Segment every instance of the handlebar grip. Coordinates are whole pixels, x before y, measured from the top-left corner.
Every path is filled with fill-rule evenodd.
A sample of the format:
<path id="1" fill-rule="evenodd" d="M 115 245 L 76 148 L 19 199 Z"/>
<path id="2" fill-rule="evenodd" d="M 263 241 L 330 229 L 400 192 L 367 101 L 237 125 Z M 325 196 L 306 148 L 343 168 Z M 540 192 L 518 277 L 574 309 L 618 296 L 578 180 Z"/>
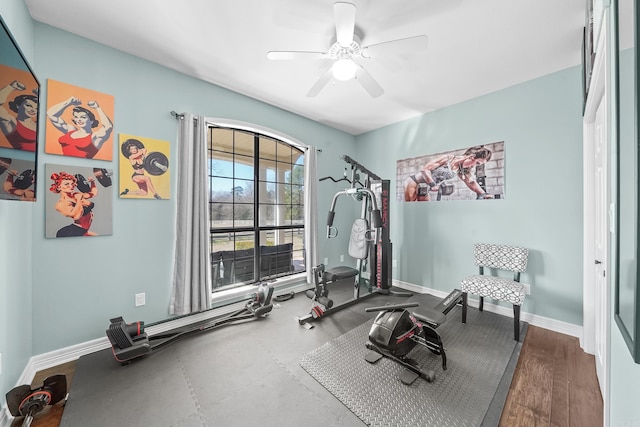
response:
<path id="1" fill-rule="evenodd" d="M 327 218 L 327 226 L 330 227 L 333 225 L 333 221 L 335 216 L 335 212 L 333 211 L 329 211 Z"/>
<path id="2" fill-rule="evenodd" d="M 372 223 L 375 228 L 379 228 L 383 226 L 383 223 L 381 213 L 379 209 L 376 209 L 372 211 Z"/>

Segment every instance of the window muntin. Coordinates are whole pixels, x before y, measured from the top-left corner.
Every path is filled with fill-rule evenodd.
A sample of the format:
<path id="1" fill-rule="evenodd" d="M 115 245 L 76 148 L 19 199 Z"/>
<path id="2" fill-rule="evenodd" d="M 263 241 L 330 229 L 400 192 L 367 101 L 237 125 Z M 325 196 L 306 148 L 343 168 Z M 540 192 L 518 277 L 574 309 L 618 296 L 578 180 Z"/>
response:
<path id="1" fill-rule="evenodd" d="M 210 193 L 209 198 L 211 225 L 211 259 L 214 291 L 228 287 L 301 272 L 305 270 L 304 229 L 304 152 L 296 147 L 271 137 L 248 131 L 228 128 L 209 127 L 209 165 Z"/>

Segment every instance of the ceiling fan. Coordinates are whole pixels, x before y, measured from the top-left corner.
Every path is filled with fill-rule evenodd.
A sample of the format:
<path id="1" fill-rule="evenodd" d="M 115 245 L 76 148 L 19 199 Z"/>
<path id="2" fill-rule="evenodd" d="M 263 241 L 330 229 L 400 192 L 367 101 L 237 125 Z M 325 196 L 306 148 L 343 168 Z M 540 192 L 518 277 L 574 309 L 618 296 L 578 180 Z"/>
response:
<path id="1" fill-rule="evenodd" d="M 273 60 L 287 60 L 305 58 L 329 59 L 333 60 L 307 94 L 308 97 L 315 97 L 332 78 L 340 80 L 349 80 L 355 78 L 372 97 L 378 97 L 385 93 L 383 89 L 365 68 L 358 62 L 362 59 L 377 58 L 386 54 L 392 54 L 398 52 L 406 52 L 411 53 L 426 49 L 428 42 L 427 35 L 421 35 L 384 42 L 367 46 L 360 46 L 361 40 L 355 29 L 356 6 L 346 2 L 335 2 L 334 7 L 334 15 L 336 31 L 336 37 L 327 52 L 303 51 L 271 51 L 267 52 L 267 58 Z"/>

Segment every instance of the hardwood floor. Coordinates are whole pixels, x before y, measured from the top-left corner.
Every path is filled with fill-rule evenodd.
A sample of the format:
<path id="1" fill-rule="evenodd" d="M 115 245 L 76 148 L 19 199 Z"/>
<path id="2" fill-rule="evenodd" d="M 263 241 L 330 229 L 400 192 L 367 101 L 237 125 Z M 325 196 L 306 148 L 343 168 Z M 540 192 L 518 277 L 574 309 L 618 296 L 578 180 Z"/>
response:
<path id="1" fill-rule="evenodd" d="M 572 426 L 597 427 L 603 425 L 603 403 L 596 375 L 594 356 L 583 353 L 577 338 L 533 326 L 529 326 L 500 422 L 500 427 L 525 426 Z"/>
<path id="2" fill-rule="evenodd" d="M 585 354 L 581 349 L 577 338 L 565 335 L 534 326 L 529 326 L 499 425 L 500 427 L 527 426 L 544 427 L 542 426 L 598 427 L 603 425 L 603 404 L 596 375 L 594 356 Z M 65 407 L 61 403 L 47 408 L 33 418 L 32 427 L 58 427 Z M 57 374 L 66 374 L 69 388 L 73 379 L 76 362 L 69 363 L 36 373 L 32 387 L 40 386 L 47 376 Z M 12 427 L 22 426 L 22 419 L 18 418 L 12 423 Z"/>

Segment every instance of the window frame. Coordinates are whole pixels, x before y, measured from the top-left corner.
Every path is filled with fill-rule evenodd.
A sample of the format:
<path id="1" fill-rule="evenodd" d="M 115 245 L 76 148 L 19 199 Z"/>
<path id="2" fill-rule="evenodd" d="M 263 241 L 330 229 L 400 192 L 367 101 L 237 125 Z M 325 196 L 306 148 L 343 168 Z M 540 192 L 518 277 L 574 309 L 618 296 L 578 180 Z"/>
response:
<path id="1" fill-rule="evenodd" d="M 214 234 L 230 232 L 237 233 L 242 232 L 253 233 L 254 251 L 257 246 L 258 248 L 254 255 L 254 277 L 254 281 L 257 276 L 257 282 L 242 281 L 212 288 L 213 295 L 227 291 L 232 291 L 246 285 L 253 285 L 261 281 L 260 272 L 260 234 L 265 231 L 292 230 L 302 230 L 303 236 L 305 232 L 304 216 L 301 224 L 271 225 L 261 226 L 259 220 L 259 192 L 255 191 L 253 204 L 254 208 L 253 219 L 253 225 L 249 227 L 238 227 L 216 228 L 211 227 L 209 232 L 210 240 Z M 219 128 L 250 133 L 256 138 L 266 137 L 285 144 L 295 149 L 302 151 L 302 155 L 306 157 L 309 147 L 294 138 L 277 131 L 257 125 L 244 122 L 226 119 L 208 118 L 206 124 L 207 133 L 213 128 Z M 306 276 L 306 257 L 308 252 L 303 240 L 302 252 L 303 256 L 303 268 L 288 274 L 277 275 L 275 281 L 283 283 Z M 260 159 L 260 154 L 259 150 L 253 153 L 254 165 L 254 176 L 253 181 L 257 189 L 260 181 L 258 166 Z M 210 263 L 214 252 L 213 247 L 210 247 Z M 207 179 L 212 179 L 210 174 Z M 207 134 L 207 141 L 209 140 L 209 135 Z M 270 282 L 274 279 L 270 278 Z"/>

